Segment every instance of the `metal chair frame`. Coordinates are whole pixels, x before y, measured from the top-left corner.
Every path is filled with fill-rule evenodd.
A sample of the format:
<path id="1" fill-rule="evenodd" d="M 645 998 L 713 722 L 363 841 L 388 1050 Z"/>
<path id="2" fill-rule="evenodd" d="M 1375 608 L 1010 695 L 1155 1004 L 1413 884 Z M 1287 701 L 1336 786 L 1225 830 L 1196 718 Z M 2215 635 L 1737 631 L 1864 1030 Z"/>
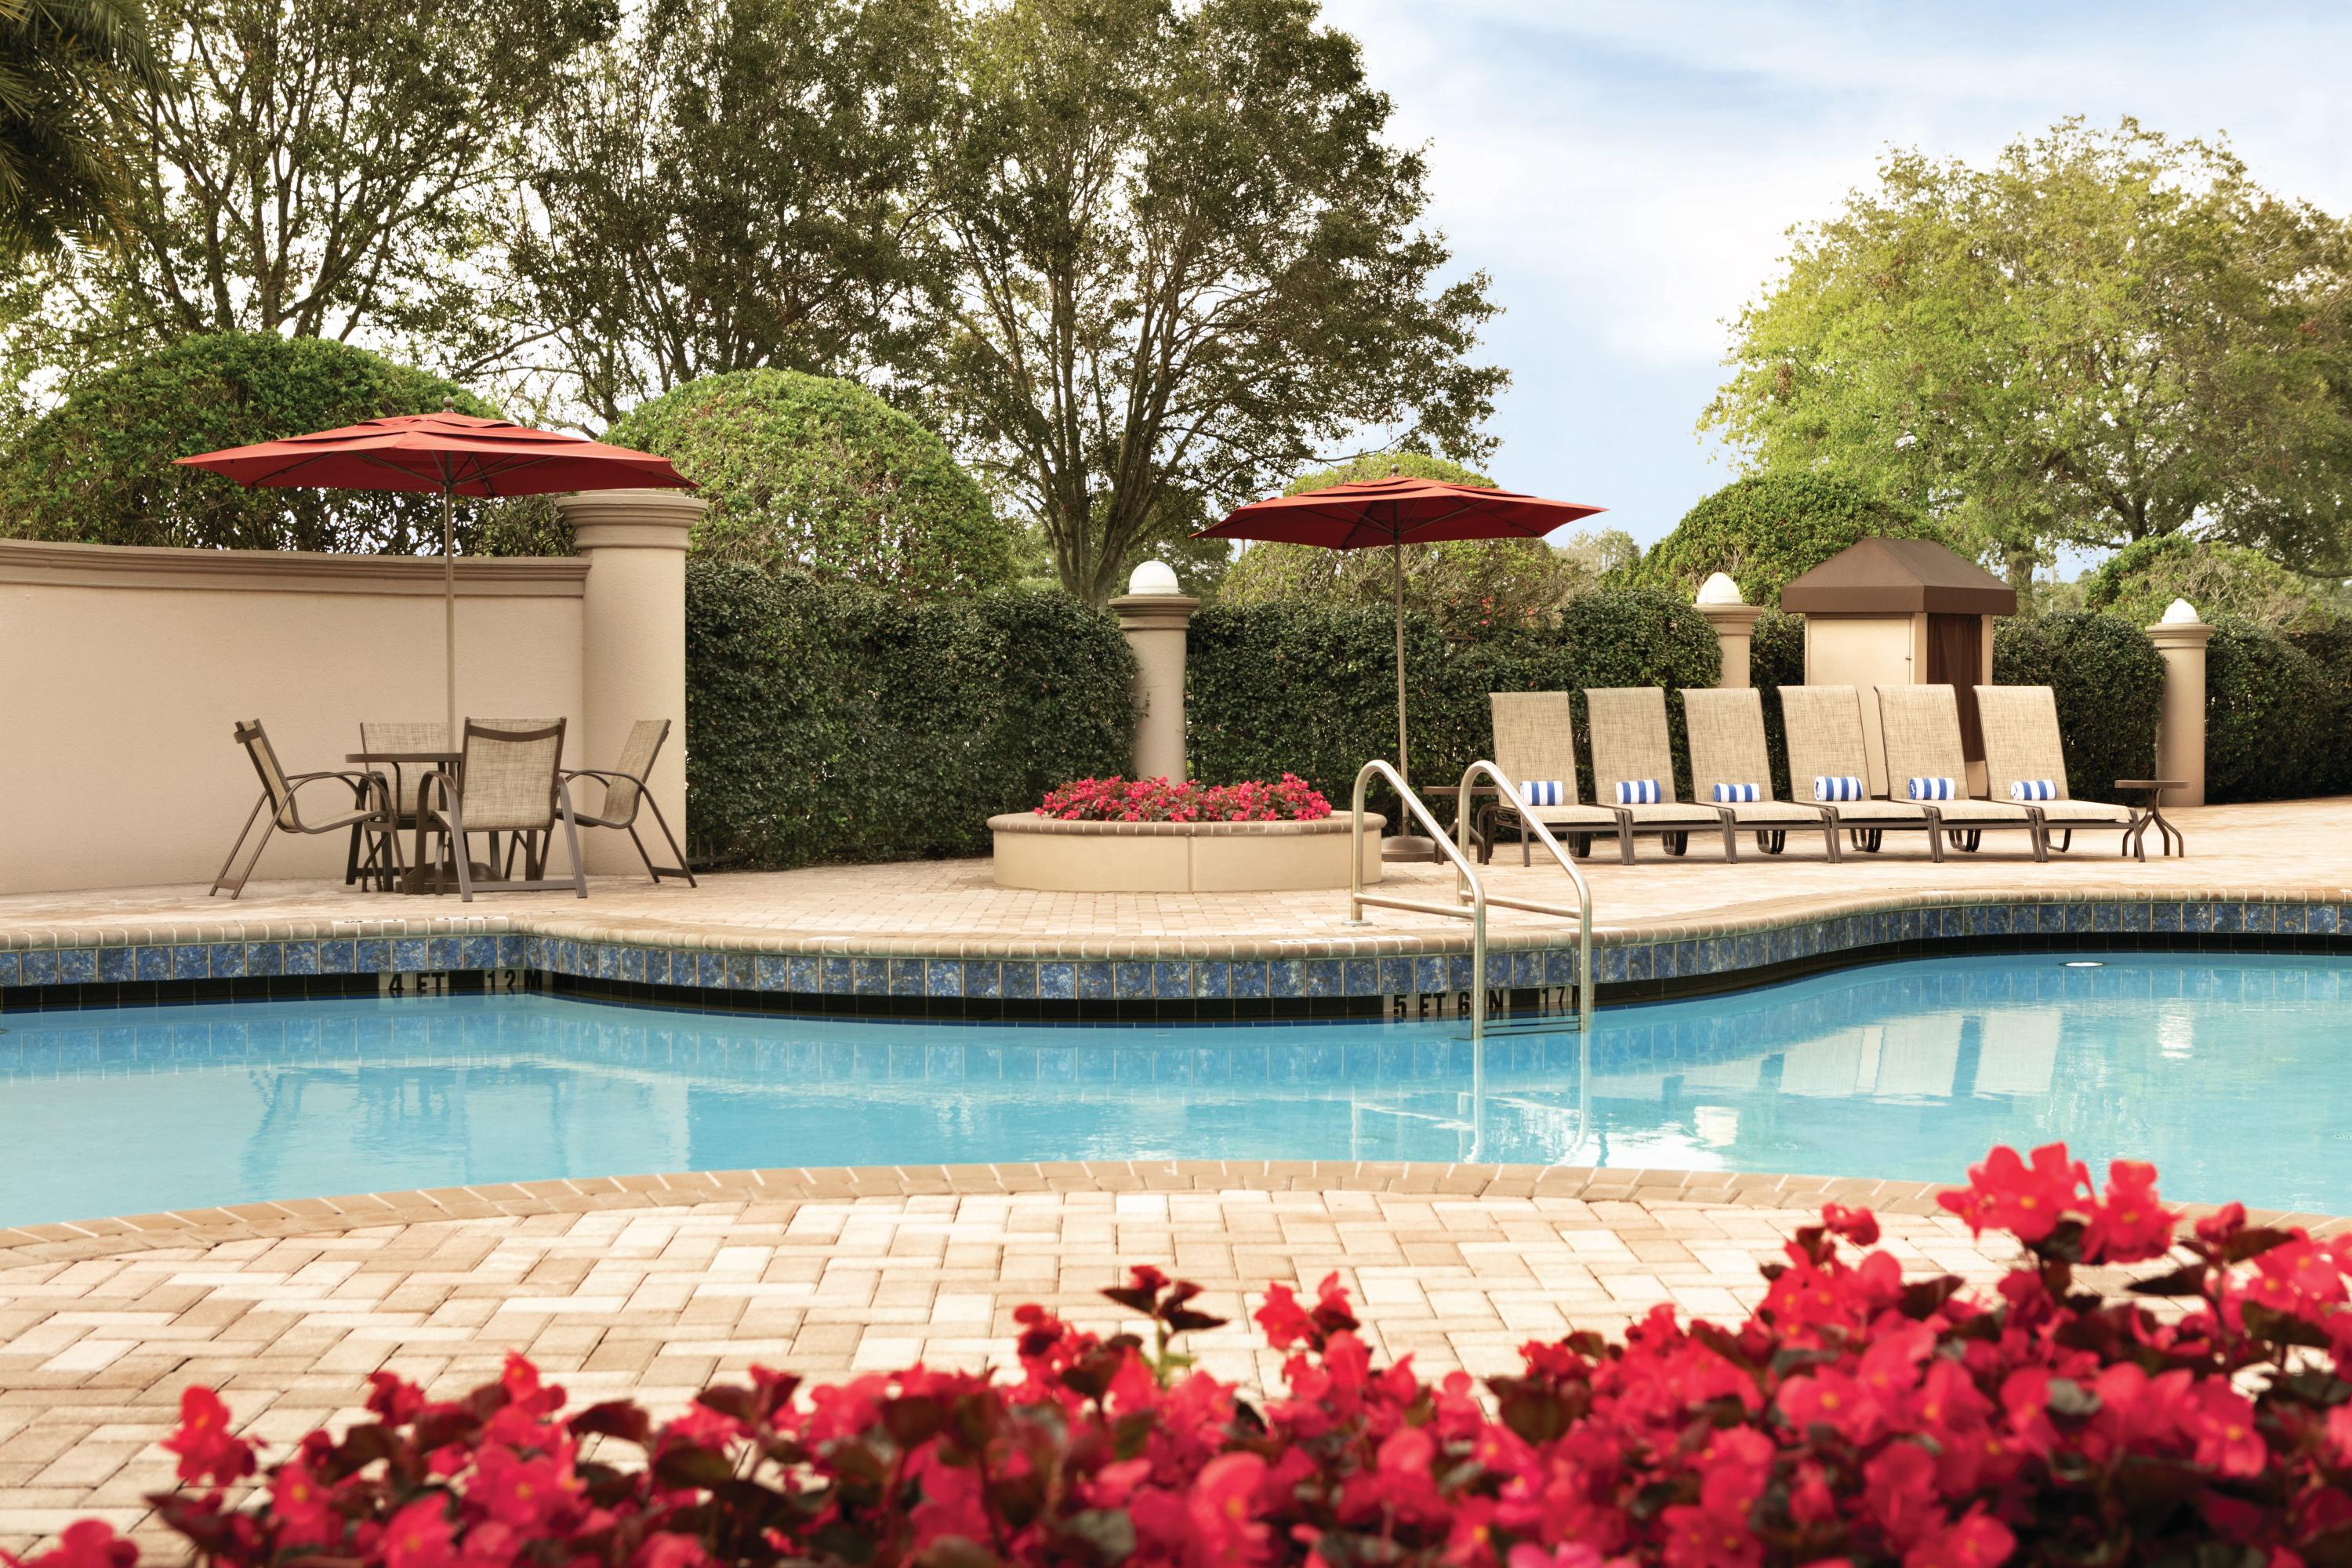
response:
<path id="1" fill-rule="evenodd" d="M 670 720 L 660 720 L 660 733 L 642 773 L 631 773 L 614 769 L 582 769 L 562 771 L 561 777 L 567 785 L 574 779 L 592 778 L 605 786 L 605 801 L 609 801 L 614 782 L 623 780 L 635 786 L 634 800 L 626 816 L 607 818 L 598 815 L 579 815 L 576 819 L 578 827 L 622 829 L 627 833 L 656 885 L 665 878 L 683 878 L 690 888 L 699 887 L 686 857 L 652 794 L 648 781 L 652 769 L 669 731 Z M 637 831 L 635 820 L 641 809 L 649 806 L 676 865 L 667 867 L 656 865 Z"/>
<path id="2" fill-rule="evenodd" d="M 443 870 L 455 880 L 463 901 L 471 901 L 476 891 L 515 891 L 572 889 L 584 900 L 587 891 L 575 817 L 560 757 L 565 721 L 560 719 L 547 729 L 520 731 L 466 721 L 459 751 L 464 753 L 477 736 L 511 742 L 555 738 L 559 765 L 551 769 L 551 797 L 549 826 L 542 829 L 507 828 L 513 836 L 498 879 L 478 881 L 473 878 L 463 813 L 465 762 L 456 771 L 436 770 L 422 782 L 418 814 L 439 823 L 443 830 Z M 572 864 L 571 877 L 551 879 L 544 875 L 553 822 L 560 817 L 564 829 Z M 510 877 L 515 847 L 523 847 L 526 876 L 520 880 Z M 499 863 L 495 829 L 474 829 L 492 832 L 491 864 Z"/>
<path id="3" fill-rule="evenodd" d="M 380 775 L 362 772 L 331 771 L 286 774 L 259 720 L 238 721 L 233 731 L 234 740 L 245 749 L 261 784 L 261 792 L 208 891 L 208 898 L 227 888 L 234 901 L 240 897 L 271 837 L 279 830 L 310 837 L 390 826 L 394 811 Z M 319 825 L 303 821 L 298 800 L 299 788 L 322 780 L 335 780 L 353 788 L 354 803 L 367 807 Z M 401 873 L 397 841 L 388 831 L 377 837 L 367 858 L 352 868 L 389 891 Z M 241 869 L 230 874 L 257 823 L 268 810 L 260 837 Z"/>

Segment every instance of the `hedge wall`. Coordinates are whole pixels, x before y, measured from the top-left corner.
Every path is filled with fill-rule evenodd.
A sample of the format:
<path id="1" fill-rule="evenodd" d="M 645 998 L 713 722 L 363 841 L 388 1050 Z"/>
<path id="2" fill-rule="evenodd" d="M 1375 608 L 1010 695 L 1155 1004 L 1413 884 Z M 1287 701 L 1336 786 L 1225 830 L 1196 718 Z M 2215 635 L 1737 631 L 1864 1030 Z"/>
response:
<path id="1" fill-rule="evenodd" d="M 2288 642 L 2312 660 L 2329 698 L 2329 714 L 2321 765 L 2313 793 L 2329 795 L 2352 793 L 2352 619 L 2338 619 L 2322 627 L 2287 633 Z"/>
<path id="2" fill-rule="evenodd" d="M 689 818 L 696 856 L 723 863 L 778 868 L 821 862 L 895 859 L 985 853 L 988 815 L 1033 806 L 1047 788 L 1074 777 L 1124 770 L 1131 763 L 1133 658 L 1114 617 L 1058 593 L 1006 592 L 928 602 L 733 563 L 689 563 L 687 631 Z"/>
<path id="3" fill-rule="evenodd" d="M 1751 684 L 1760 692 L 1769 761 L 1773 786 L 1783 799 L 1797 798 L 1790 794 L 1785 726 L 1777 691 L 1781 685 L 1802 685 L 1804 679 L 1804 617 L 1768 607 L 1753 625 L 1749 666 Z"/>
<path id="4" fill-rule="evenodd" d="M 2005 618 L 1995 623 L 1993 679 L 1997 685 L 2048 685 L 2054 692 L 2071 794 L 2082 799 L 2113 801 L 2119 797 L 2113 782 L 2119 778 L 2154 776 L 2156 733 L 2164 681 L 2164 660 L 2145 631 L 2126 618 L 2088 612 L 2067 612 L 2037 618 Z"/>
<path id="5" fill-rule="evenodd" d="M 2313 796 L 2341 787 L 2345 770 L 2342 753 L 2352 739 L 2352 713 L 2347 710 L 2345 667 L 2326 664 L 2293 638 L 2255 622 L 2218 616 L 2208 648 L 2207 799 L 2214 803 Z M 2332 643 L 2320 642 L 2320 652 L 2340 658 Z"/>
<path id="6" fill-rule="evenodd" d="M 1220 782 L 1298 773 L 1344 808 L 1356 771 L 1369 757 L 1393 758 L 1395 748 L 1394 626 L 1390 611 L 1288 602 L 1209 605 L 1193 617 L 1188 659 L 1188 708 L 1192 763 L 1197 777 Z M 1451 788 L 1470 761 L 1492 752 L 1487 692 L 1652 684 L 1712 686 L 1719 671 L 1719 646 L 1706 620 L 1675 595 L 1648 589 L 1617 589 L 1583 595 L 1567 605 L 1556 627 L 1497 629 L 1451 642 L 1426 618 L 1407 618 L 1407 674 L 1412 773 L 1435 808 L 1435 792 Z M 1679 781 L 1688 789 L 1680 703 L 1669 699 Z M 1581 786 L 1590 797 L 1589 761 L 1580 761 Z"/>

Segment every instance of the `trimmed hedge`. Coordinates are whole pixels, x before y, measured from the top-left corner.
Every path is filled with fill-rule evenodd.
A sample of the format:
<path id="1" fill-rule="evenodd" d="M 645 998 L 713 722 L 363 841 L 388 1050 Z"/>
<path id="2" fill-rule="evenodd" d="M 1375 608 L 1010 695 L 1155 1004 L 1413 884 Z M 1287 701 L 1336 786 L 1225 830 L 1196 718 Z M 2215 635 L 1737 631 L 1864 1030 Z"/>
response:
<path id="1" fill-rule="evenodd" d="M 2219 617 L 2208 647 L 2207 800 L 2217 803 L 2305 797 L 2326 793 L 2343 778 L 2342 752 L 2351 737 L 2341 668 L 2333 672 L 2296 642 L 2264 625 L 2231 617 Z"/>
<path id="2" fill-rule="evenodd" d="M 1782 585 L 1868 536 L 1915 537 L 1949 542 L 1940 526 L 1906 510 L 1880 500 L 1850 481 L 1818 473 L 1785 469 L 1740 479 L 1700 500 L 1670 532 L 1625 572 L 1625 581 L 1674 592 L 1688 600 L 1716 570 L 1731 574 L 1749 605 L 1775 605 Z"/>
<path id="3" fill-rule="evenodd" d="M 2331 717 L 2314 793 L 2326 795 L 2352 793 L 2352 619 L 2339 619 L 2318 628 L 2287 633 L 2287 641 L 2311 659 L 2331 699 Z"/>
<path id="4" fill-rule="evenodd" d="M 1768 607 L 1752 626 L 1749 665 L 1750 683 L 1759 691 L 1772 784 L 1781 799 L 1794 799 L 1789 770 L 1785 725 L 1778 693 L 1782 685 L 1801 685 L 1804 681 L 1804 617 Z"/>
<path id="5" fill-rule="evenodd" d="M 1112 616 L 1058 593 L 1003 592 L 950 600 L 910 601 L 887 593 L 729 563 L 690 562 L 688 572 L 687 640 L 690 825 L 698 858 L 772 869 L 824 862 L 899 859 L 986 853 L 989 815 L 1034 807 L 1047 790 L 1071 778 L 1125 771 L 1132 761 L 1134 658 Z"/>
<path id="6" fill-rule="evenodd" d="M 1389 611 L 1290 601 L 1252 605 L 1213 604 L 1193 617 L 1188 660 L 1188 710 L 1193 770 L 1206 779 L 1271 777 L 1288 770 L 1305 778 L 1344 811 L 1357 769 L 1370 757 L 1394 758 L 1396 727 L 1392 617 Z M 1626 685 L 1713 686 L 1719 673 L 1719 646 L 1705 617 L 1670 593 L 1615 588 L 1581 596 L 1567 605 L 1555 626 L 1496 628 L 1471 640 L 1451 641 L 1423 616 L 1407 616 L 1407 677 L 1412 772 L 1434 808 L 1471 760 L 1492 753 L 1489 691 L 1563 689 Z M 1679 701 L 1668 700 L 1679 783 L 1687 791 L 1688 772 Z M 1590 799 L 1589 762 L 1580 761 L 1580 786 Z"/>
<path id="7" fill-rule="evenodd" d="M 2115 779 L 2153 776 L 2156 763 L 2156 733 L 2164 682 L 2164 660 L 2145 631 L 2123 617 L 2087 612 L 2067 612 L 2037 618 L 2005 618 L 1996 622 L 1993 655 L 1994 684 L 2051 687 L 2054 694 L 2071 794 L 2084 800 L 2116 801 Z"/>

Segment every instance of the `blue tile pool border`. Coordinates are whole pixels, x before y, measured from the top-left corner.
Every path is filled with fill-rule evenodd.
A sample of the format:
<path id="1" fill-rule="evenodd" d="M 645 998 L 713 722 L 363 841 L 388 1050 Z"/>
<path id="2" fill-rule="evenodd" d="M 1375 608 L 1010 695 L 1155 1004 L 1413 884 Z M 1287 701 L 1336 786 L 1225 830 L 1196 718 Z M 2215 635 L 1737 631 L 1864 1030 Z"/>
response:
<path id="1" fill-rule="evenodd" d="M 367 992 L 387 973 L 440 974 L 470 990 L 496 974 L 563 990 L 693 1005 L 1015 1016 L 1366 1015 L 1463 993 L 1471 980 L 1465 943 L 1423 943 L 1415 952 L 1333 952 L 1329 942 L 1291 952 L 1265 942 L 1237 942 L 1228 955 L 1096 957 L 772 952 L 507 933 L 0 947 L 0 1007 L 17 1008 Z M 2006 900 L 1892 906 L 1725 930 L 1665 929 L 1595 936 L 1596 1001 L 1602 1004 L 1734 989 L 1880 958 L 2058 947 L 2352 952 L 2352 903 L 2327 900 Z M 1576 963 L 1573 944 L 1490 946 L 1487 982 L 1518 1009 L 1565 1006 Z"/>

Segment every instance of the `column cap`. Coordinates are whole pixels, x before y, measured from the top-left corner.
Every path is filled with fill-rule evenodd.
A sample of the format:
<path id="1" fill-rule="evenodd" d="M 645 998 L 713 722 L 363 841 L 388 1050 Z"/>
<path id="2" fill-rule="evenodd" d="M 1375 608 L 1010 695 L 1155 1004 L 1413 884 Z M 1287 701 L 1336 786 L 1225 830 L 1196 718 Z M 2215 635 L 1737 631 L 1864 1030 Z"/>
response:
<path id="1" fill-rule="evenodd" d="M 2160 621 L 2145 628 L 2151 639 L 2159 648 L 2173 647 L 2204 647 L 2209 642 L 2215 629 L 2211 625 L 2200 622 Z"/>
<path id="2" fill-rule="evenodd" d="M 707 511 L 708 502 L 689 492 L 670 489 L 639 489 L 567 493 L 551 499 L 573 529 L 576 548 L 583 551 L 608 548 L 646 548 L 687 551 L 690 531 Z"/>
<path id="3" fill-rule="evenodd" d="M 1748 631 L 1764 612 L 1764 607 L 1735 602 L 1718 603 L 1698 602 L 1694 606 L 1719 633 L 1727 628 L 1736 631 Z"/>
<path id="4" fill-rule="evenodd" d="M 1149 594 L 1125 595 L 1109 600 L 1108 606 L 1117 615 L 1122 630 L 1181 630 L 1187 626 L 1192 614 L 1202 606 L 1201 599 L 1181 595 Z"/>

